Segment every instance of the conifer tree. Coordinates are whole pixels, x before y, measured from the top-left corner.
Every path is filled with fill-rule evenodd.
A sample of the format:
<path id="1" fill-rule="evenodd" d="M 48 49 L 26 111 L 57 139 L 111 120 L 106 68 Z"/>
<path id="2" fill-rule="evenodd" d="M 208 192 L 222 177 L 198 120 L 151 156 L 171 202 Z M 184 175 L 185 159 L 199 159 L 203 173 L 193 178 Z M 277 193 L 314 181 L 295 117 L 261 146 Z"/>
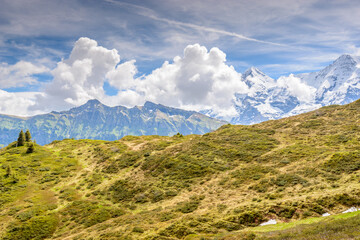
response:
<path id="1" fill-rule="evenodd" d="M 20 146 L 24 146 L 25 142 L 25 135 L 22 129 L 21 132 L 20 131 L 19 136 L 17 141 L 17 145 Z"/>
<path id="2" fill-rule="evenodd" d="M 31 140 L 31 134 L 28 128 L 25 134 L 25 140 L 26 142 L 30 142 Z"/>
<path id="3" fill-rule="evenodd" d="M 26 153 L 33 153 L 35 149 L 34 144 L 35 143 L 30 143 L 29 147 L 28 148 Z"/>

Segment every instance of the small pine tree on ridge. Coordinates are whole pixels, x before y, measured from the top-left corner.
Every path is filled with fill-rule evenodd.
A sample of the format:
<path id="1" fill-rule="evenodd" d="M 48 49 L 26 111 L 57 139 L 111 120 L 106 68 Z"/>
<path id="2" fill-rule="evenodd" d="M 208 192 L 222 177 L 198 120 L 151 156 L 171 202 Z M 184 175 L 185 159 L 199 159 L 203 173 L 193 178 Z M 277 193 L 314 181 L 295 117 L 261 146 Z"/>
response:
<path id="1" fill-rule="evenodd" d="M 22 129 L 19 134 L 19 136 L 17 142 L 17 146 L 24 146 L 25 144 L 25 135 Z"/>
<path id="2" fill-rule="evenodd" d="M 25 133 L 25 141 L 27 142 L 31 142 L 31 137 L 32 139 L 31 134 L 29 130 L 28 128 L 27 131 Z"/>

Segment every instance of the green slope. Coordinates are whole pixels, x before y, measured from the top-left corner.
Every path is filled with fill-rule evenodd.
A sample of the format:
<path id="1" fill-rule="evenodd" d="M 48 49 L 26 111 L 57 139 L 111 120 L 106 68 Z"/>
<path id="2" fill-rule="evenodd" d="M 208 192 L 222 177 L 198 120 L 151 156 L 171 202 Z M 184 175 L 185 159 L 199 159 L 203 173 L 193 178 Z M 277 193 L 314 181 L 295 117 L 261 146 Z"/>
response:
<path id="1" fill-rule="evenodd" d="M 350 229 L 358 222 L 358 217 L 339 220 L 330 216 L 328 221 L 314 221 L 304 229 L 297 221 L 318 218 L 324 213 L 338 214 L 352 206 L 360 206 L 360 101 L 344 106 L 330 106 L 308 113 L 284 119 L 266 122 L 251 126 L 239 126 L 225 125 L 216 131 L 202 135 L 163 137 L 159 136 L 125 137 L 118 141 L 111 142 L 96 140 L 70 140 L 57 141 L 45 146 L 37 146 L 34 153 L 26 154 L 26 148 L 10 146 L 0 151 L 0 205 L 0 229 L 3 239 L 141 239 L 228 239 L 254 238 L 263 239 L 282 239 L 302 231 L 314 235 L 309 239 L 320 238 L 322 230 L 330 226 L 349 225 L 348 230 L 341 231 L 344 236 L 360 237 L 359 233 Z M 288 230 L 276 224 L 282 232 L 262 231 L 256 226 L 270 219 L 275 219 L 280 223 L 290 223 Z M 11 175 L 7 176 L 7 166 L 11 166 Z M 335 234 L 335 230 L 329 231 L 330 237 Z"/>
<path id="2" fill-rule="evenodd" d="M 206 239 L 231 240 L 245 239 L 250 240 L 278 240 L 291 239 L 295 240 L 318 239 L 345 240 L 343 239 L 359 239 L 360 233 L 359 224 L 360 226 L 360 211 L 350 213 L 340 214 L 329 217 L 317 217 L 300 220 L 289 223 L 282 223 L 275 225 L 262 226 L 254 228 L 250 228 L 235 232 L 210 236 L 206 235 L 201 236 L 197 235 L 188 235 L 185 240 Z"/>

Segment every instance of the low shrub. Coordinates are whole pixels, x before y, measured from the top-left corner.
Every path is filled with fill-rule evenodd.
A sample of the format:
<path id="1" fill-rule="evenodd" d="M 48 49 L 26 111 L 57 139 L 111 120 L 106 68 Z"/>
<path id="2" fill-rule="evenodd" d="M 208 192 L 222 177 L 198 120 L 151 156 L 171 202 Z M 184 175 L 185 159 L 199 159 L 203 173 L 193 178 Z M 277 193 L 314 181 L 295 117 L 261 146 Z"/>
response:
<path id="1" fill-rule="evenodd" d="M 23 222 L 16 221 L 10 224 L 5 235 L 4 240 L 20 240 L 25 239 L 23 240 L 30 239 L 43 239 L 50 238 L 53 234 L 57 228 L 58 220 L 55 215 L 48 215 L 44 216 L 36 216 L 27 221 Z"/>
<path id="2" fill-rule="evenodd" d="M 353 152 L 335 153 L 328 161 L 324 163 L 323 168 L 326 172 L 327 171 L 338 174 L 347 173 L 351 173 L 360 170 L 360 153 L 359 151 L 355 151 Z"/>
<path id="3" fill-rule="evenodd" d="M 281 174 L 279 175 L 271 181 L 274 185 L 276 185 L 280 187 L 283 187 L 294 186 L 298 184 L 305 185 L 309 182 L 305 179 L 304 179 L 297 175 L 293 174 Z"/>

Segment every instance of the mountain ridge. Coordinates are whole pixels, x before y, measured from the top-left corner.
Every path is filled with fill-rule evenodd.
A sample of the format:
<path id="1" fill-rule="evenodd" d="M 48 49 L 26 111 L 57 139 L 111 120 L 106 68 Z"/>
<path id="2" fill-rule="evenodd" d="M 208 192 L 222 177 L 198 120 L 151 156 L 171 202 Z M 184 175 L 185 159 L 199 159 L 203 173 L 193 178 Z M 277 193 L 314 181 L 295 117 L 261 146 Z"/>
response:
<path id="1" fill-rule="evenodd" d="M 319 71 L 315 72 L 298 74 L 291 74 L 288 76 L 282 76 L 275 80 L 264 73 L 256 67 L 251 67 L 242 74 L 241 79 L 250 89 L 245 93 L 235 93 L 234 98 L 233 105 L 238 115 L 232 117 L 229 122 L 233 124 L 253 124 L 268 120 L 281 118 L 302 113 L 316 109 L 320 107 L 335 104 L 346 104 L 354 101 L 360 98 L 360 57 L 355 55 L 343 54 L 335 60 L 328 66 Z M 222 119 L 222 116 L 211 110 L 201 111 L 201 112 L 210 116 Z"/>
<path id="2" fill-rule="evenodd" d="M 56 112 L 56 111 L 46 114 L 37 115 L 26 118 L 21 118 L 3 115 L 0 115 L 0 144 L 6 145 L 9 144 L 9 136 L 13 138 L 17 135 L 20 129 L 29 129 L 38 143 L 42 145 L 49 143 L 54 140 L 60 140 L 66 138 L 86 138 L 104 140 L 115 140 L 127 135 L 173 135 L 179 132 L 184 135 L 191 134 L 200 134 L 215 130 L 226 122 L 219 120 L 210 118 L 197 112 L 167 107 L 163 105 L 150 102 L 146 102 L 143 107 L 136 106 L 132 108 L 128 108 L 121 106 L 110 107 L 103 104 L 98 100 L 93 99 L 80 106 L 72 108 L 67 111 Z"/>

